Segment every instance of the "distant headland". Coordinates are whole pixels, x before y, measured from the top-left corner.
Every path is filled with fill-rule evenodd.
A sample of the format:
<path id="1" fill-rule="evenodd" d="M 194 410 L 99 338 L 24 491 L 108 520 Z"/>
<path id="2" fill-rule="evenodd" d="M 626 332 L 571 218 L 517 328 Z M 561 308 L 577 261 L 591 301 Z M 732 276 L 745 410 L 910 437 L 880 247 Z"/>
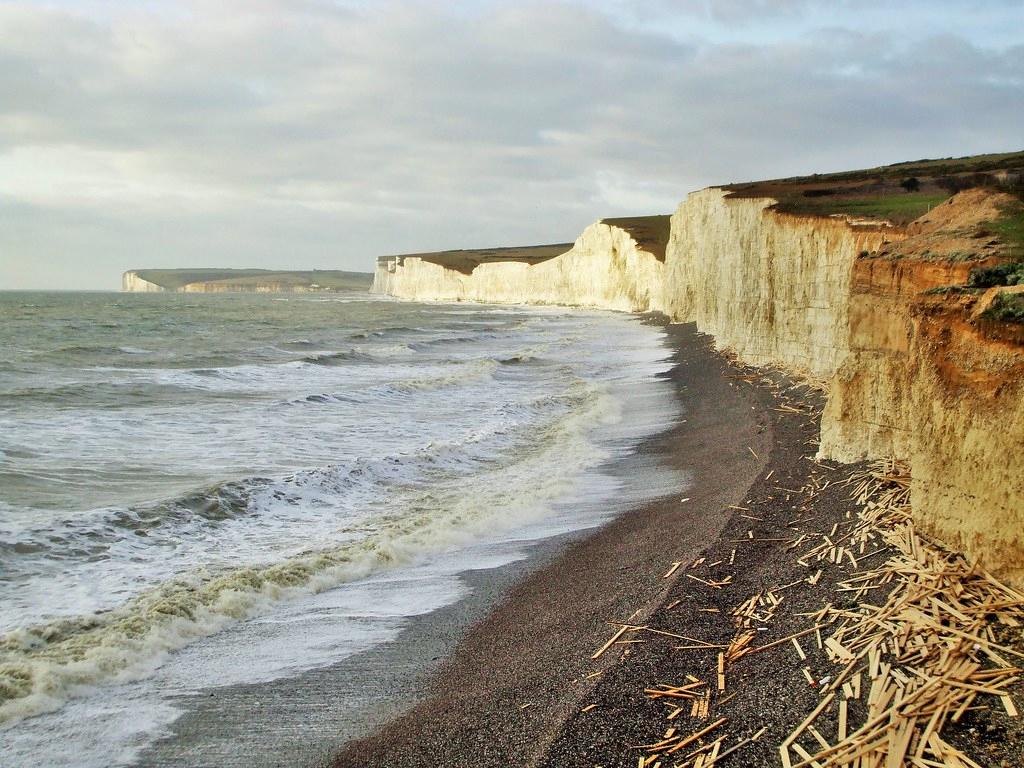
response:
<path id="1" fill-rule="evenodd" d="M 122 277 L 122 290 L 128 292 L 180 292 L 211 293 L 234 292 L 267 293 L 300 293 L 368 290 L 374 277 L 369 273 L 332 270 L 282 271 L 259 269 L 229 269 L 203 268 L 199 269 L 165 269 L 133 270 L 125 272 Z"/>

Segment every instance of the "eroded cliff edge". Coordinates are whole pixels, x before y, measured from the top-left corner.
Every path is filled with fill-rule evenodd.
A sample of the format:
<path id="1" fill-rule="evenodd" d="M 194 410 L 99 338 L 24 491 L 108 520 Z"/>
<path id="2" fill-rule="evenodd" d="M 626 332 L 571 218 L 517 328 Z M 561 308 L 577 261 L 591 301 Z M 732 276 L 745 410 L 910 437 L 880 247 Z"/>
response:
<path id="1" fill-rule="evenodd" d="M 441 260 L 406 255 L 379 259 L 373 290 L 406 299 L 571 305 L 637 312 L 658 311 L 679 322 L 692 322 L 748 364 L 778 365 L 828 384 L 829 400 L 823 423 L 820 456 L 844 461 L 893 456 L 909 463 L 913 477 L 914 514 L 918 526 L 1013 583 L 1024 584 L 1024 482 L 1019 459 L 1024 453 L 1024 339 L 1017 324 L 1004 323 L 984 311 L 1004 289 L 992 288 L 987 295 L 957 294 L 975 269 L 999 262 L 1006 255 L 978 237 L 992 217 L 1015 200 L 983 189 L 960 193 L 908 228 L 860 221 L 848 216 L 804 216 L 778 212 L 771 197 L 733 197 L 725 189 L 711 188 L 691 194 L 672 214 L 663 250 L 643 237 L 628 223 L 601 220 L 587 228 L 569 249 L 540 261 L 488 261 L 468 270 L 447 268 Z"/>

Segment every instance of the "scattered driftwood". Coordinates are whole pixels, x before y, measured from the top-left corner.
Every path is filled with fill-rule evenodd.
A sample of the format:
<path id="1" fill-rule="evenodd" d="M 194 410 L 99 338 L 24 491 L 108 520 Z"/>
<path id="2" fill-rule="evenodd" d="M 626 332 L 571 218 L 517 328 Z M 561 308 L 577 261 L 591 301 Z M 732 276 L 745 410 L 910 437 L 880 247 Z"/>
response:
<path id="1" fill-rule="evenodd" d="M 889 556 L 881 565 L 858 571 L 838 586 L 861 600 L 878 588 L 889 593 L 881 604 L 862 601 L 852 610 L 826 605 L 813 619 L 829 626 L 829 636 L 824 642 L 825 653 L 843 670 L 821 687 L 825 695 L 819 705 L 779 747 L 780 757 L 787 768 L 810 766 L 856 766 L 860 768 L 894 768 L 905 765 L 966 767 L 979 765 L 941 736 L 946 725 L 957 722 L 982 697 L 998 700 L 1012 718 L 1018 714 L 1006 687 L 1019 677 L 1021 652 L 995 641 L 994 624 L 1018 628 L 1024 620 L 1024 594 L 1004 585 L 981 568 L 921 537 L 914 529 L 909 510 L 909 476 L 899 464 L 885 460 L 853 478 L 855 498 L 864 505 L 860 518 L 845 538 L 823 542 L 798 559 L 830 557 L 837 565 L 836 549 L 863 554 L 870 547 L 884 548 Z M 861 678 L 867 676 L 866 721 L 850 732 L 848 701 L 861 698 Z M 838 702 L 837 725 L 834 744 L 812 724 Z"/>
<path id="2" fill-rule="evenodd" d="M 836 468 L 814 461 L 815 467 L 833 472 L 829 480 L 813 470 L 804 488 L 776 487 L 794 507 L 791 538 L 757 535 L 753 529 L 734 543 L 779 542 L 779 551 L 793 553 L 796 572 L 791 583 L 764 589 L 740 601 L 730 612 L 732 640 L 726 644 L 688 637 L 650 627 L 622 624 L 593 657 L 637 636 L 679 638 L 686 644 L 671 646 L 678 651 L 700 652 L 706 680 L 688 674 L 682 681 L 647 685 L 643 695 L 667 706 L 666 719 L 670 725 L 658 741 L 633 747 L 641 751 L 638 768 L 711 768 L 764 736 L 766 727 L 752 735 L 730 734 L 720 707 L 744 689 L 729 684 L 730 669 L 750 656 L 766 652 L 797 654 L 804 678 L 822 697 L 777 748 L 783 768 L 848 766 L 858 768 L 937 767 L 974 768 L 980 764 L 950 744 L 948 732 L 971 710 L 997 708 L 1011 718 L 1020 714 L 1008 687 L 1020 678 L 1024 662 L 1019 643 L 1004 638 L 1024 625 L 1024 595 L 957 554 L 948 552 L 916 531 L 910 513 L 910 479 L 907 470 L 895 461 L 880 461 L 846 479 L 860 512 L 822 531 L 812 531 L 815 497 L 843 481 Z M 843 573 L 829 594 L 837 594 L 819 610 L 793 615 L 806 618 L 810 625 L 764 644 L 757 639 L 770 628 L 790 588 L 799 585 L 817 586 L 824 573 Z M 664 576 L 723 595 L 734 585 L 732 575 L 712 575 L 726 560 L 707 563 L 702 556 L 688 565 L 673 561 Z M 831 675 L 811 672 L 826 658 L 835 666 Z M 802 409 L 781 405 L 779 412 L 804 413 Z M 727 615 L 717 608 L 696 608 L 705 613 Z M 734 548 L 726 561 L 733 566 L 737 554 Z M 744 519 L 761 522 L 754 514 L 739 514 Z M 733 505 L 738 512 L 750 513 L 749 507 Z M 741 753 L 729 765 L 743 765 Z"/>

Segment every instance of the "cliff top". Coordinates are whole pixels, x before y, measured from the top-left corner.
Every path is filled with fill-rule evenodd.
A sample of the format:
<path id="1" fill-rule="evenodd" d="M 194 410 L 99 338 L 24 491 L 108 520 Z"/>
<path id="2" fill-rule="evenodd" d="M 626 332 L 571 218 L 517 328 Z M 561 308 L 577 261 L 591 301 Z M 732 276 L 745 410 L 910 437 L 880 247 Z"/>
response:
<path id="1" fill-rule="evenodd" d="M 1021 195 L 1024 191 L 1024 151 L 939 159 L 924 159 L 873 168 L 807 176 L 724 185 L 733 197 L 747 198 L 766 197 L 777 199 L 777 210 L 798 215 L 826 215 L 843 214 L 871 219 L 887 220 L 895 224 L 908 224 L 958 192 L 969 188 L 986 187 Z"/>
<path id="2" fill-rule="evenodd" d="M 511 247 L 501 247 L 482 249 L 463 249 L 395 255 L 379 257 L 377 263 L 384 263 L 392 259 L 417 258 L 469 275 L 479 264 L 495 262 L 520 262 L 530 264 L 535 264 L 551 259 L 564 253 L 572 248 L 572 243 Z"/>
<path id="3" fill-rule="evenodd" d="M 393 259 L 417 258 L 469 275 L 478 266 L 485 263 L 518 262 L 534 265 L 549 260 L 567 252 L 573 247 L 573 242 L 547 245 L 490 248 L 484 249 L 460 249 L 431 252 L 400 254 L 378 257 L 378 264 L 384 264 Z M 600 222 L 624 230 L 636 241 L 639 248 L 653 254 L 659 261 L 664 261 L 670 226 L 670 215 L 604 218 Z"/>
<path id="4" fill-rule="evenodd" d="M 1006 366 L 1020 363 L 1020 348 L 1024 343 L 1024 202 L 1016 196 L 980 187 L 958 193 L 906 227 L 904 236 L 887 243 L 876 253 L 862 253 L 858 261 L 865 264 L 875 260 L 905 260 L 917 263 L 902 269 L 898 290 L 911 295 L 915 306 L 926 308 L 931 317 L 943 315 L 946 329 L 956 329 L 965 337 L 981 336 L 1007 345 Z M 997 384 L 1003 379 L 1001 374 L 993 379 Z"/>
<path id="5" fill-rule="evenodd" d="M 774 198 L 776 211 L 802 216 L 823 216 L 842 215 L 903 226 L 921 218 L 961 191 L 982 188 L 1007 196 L 993 213 L 986 207 L 983 221 L 991 223 L 991 237 L 997 241 L 984 253 L 949 242 L 930 253 L 937 258 L 989 258 L 997 249 L 1000 257 L 1024 257 L 1024 214 L 1005 201 L 1024 198 L 1024 151 L 939 159 L 924 159 L 874 168 L 726 185 L 721 187 L 733 198 Z M 417 258 L 469 275 L 479 264 L 501 262 L 536 264 L 556 257 L 571 249 L 572 243 L 548 245 L 448 250 L 379 257 L 380 265 L 394 259 Z M 625 230 L 637 243 L 638 247 L 664 262 L 671 221 L 668 215 L 603 218 L 601 223 Z M 979 223 L 971 233 L 973 245 L 979 245 L 980 231 L 990 231 Z M 937 244 L 944 234 L 931 239 Z"/>
<path id="6" fill-rule="evenodd" d="M 909 258 L 932 261 L 967 262 L 1015 262 L 1024 259 L 1024 202 L 1014 195 L 985 188 L 975 188 L 960 192 L 934 207 L 905 228 L 906 237 L 882 248 L 874 257 Z"/>
<path id="7" fill-rule="evenodd" d="M 631 235 L 636 242 L 639 248 L 652 254 L 660 261 L 664 262 L 670 231 L 670 215 L 652 215 L 646 216 L 611 218 L 601 219 L 602 223 L 622 229 Z"/>

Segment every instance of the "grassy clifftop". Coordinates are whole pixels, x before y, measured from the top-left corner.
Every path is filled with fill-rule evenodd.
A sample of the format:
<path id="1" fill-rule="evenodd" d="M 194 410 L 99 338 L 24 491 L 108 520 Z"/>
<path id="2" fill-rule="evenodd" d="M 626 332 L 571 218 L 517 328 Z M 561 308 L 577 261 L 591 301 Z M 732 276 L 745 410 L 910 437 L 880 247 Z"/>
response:
<path id="1" fill-rule="evenodd" d="M 898 226 L 907 225 L 959 192 L 969 188 L 985 187 L 1024 198 L 1024 151 L 954 158 L 925 159 L 872 168 L 825 174 L 722 185 L 735 198 L 775 198 L 777 211 L 802 216 L 846 215 L 859 219 L 886 221 Z M 417 258 L 469 275 L 479 264 L 499 262 L 539 263 L 560 255 L 572 247 L 571 243 L 549 245 L 437 251 L 381 257 L 382 264 L 408 258 Z M 670 216 L 653 215 L 601 219 L 602 223 L 625 230 L 635 239 L 639 247 L 664 262 L 670 227 Z M 1008 210 L 990 222 L 992 236 L 1024 258 L 1024 218 L 1018 209 Z"/>
<path id="2" fill-rule="evenodd" d="M 573 248 L 573 242 L 547 245 L 452 250 L 384 256 L 377 259 L 381 264 L 406 258 L 417 258 L 468 275 L 478 266 L 485 263 L 518 262 L 532 265 L 541 263 L 567 252 Z M 637 243 L 640 248 L 651 253 L 660 261 L 664 261 L 670 226 L 670 217 L 666 215 L 653 215 L 602 219 L 602 223 L 625 230 Z"/>
<path id="3" fill-rule="evenodd" d="M 1020 195 L 1024 188 L 1024 151 L 940 159 L 924 159 L 867 169 L 726 185 L 734 198 L 770 197 L 778 200 L 777 210 L 798 215 L 822 215 L 843 214 L 871 219 L 886 219 L 895 224 L 905 224 L 918 218 L 957 192 L 974 187 L 990 187 Z"/>
<path id="4" fill-rule="evenodd" d="M 630 234 L 640 248 L 652 254 L 660 261 L 664 261 L 670 232 L 670 215 L 651 215 L 645 216 L 610 218 L 602 219 L 602 223 L 624 230 Z"/>
<path id="5" fill-rule="evenodd" d="M 530 264 L 537 264 L 565 253 L 573 247 L 572 243 L 480 249 L 462 249 L 432 252 L 405 254 L 394 256 L 380 257 L 379 261 L 386 261 L 390 259 L 417 258 L 467 274 L 471 274 L 475 268 L 481 264 L 493 262 L 520 262 Z"/>

